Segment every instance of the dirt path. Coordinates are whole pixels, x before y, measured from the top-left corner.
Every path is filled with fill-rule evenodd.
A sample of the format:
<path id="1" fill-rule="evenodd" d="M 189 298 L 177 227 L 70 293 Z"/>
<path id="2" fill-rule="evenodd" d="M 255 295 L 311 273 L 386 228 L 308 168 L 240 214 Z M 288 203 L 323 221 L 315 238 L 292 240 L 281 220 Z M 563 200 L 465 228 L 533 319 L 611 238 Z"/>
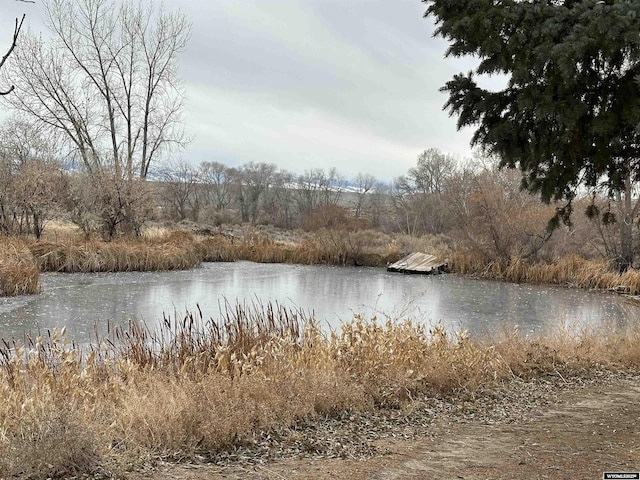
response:
<path id="1" fill-rule="evenodd" d="M 541 407 L 533 407 L 520 420 L 492 423 L 467 418 L 461 420 L 437 419 L 426 435 L 413 440 L 388 439 L 376 441 L 376 446 L 389 453 L 362 460 L 348 459 L 283 459 L 256 466 L 233 465 L 226 467 L 201 465 L 163 466 L 152 475 L 153 480 L 180 479 L 184 480 L 227 479 L 299 480 L 303 479 L 326 480 L 330 479 L 371 480 L 446 478 L 463 479 L 600 479 L 604 471 L 640 471 L 640 381 L 625 379 L 610 384 L 561 391 L 551 403 Z"/>

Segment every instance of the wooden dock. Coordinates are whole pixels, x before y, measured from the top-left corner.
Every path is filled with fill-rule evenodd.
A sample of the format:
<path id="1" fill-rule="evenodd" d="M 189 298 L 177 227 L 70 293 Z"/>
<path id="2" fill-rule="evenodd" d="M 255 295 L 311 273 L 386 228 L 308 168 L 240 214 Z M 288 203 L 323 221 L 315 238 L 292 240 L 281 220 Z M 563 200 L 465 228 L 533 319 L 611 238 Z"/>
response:
<path id="1" fill-rule="evenodd" d="M 448 273 L 448 268 L 447 264 L 440 261 L 433 255 L 420 252 L 414 252 L 400 260 L 387 266 L 387 271 L 392 272 L 396 272 L 410 274 L 423 274 L 430 275 L 435 274 Z"/>

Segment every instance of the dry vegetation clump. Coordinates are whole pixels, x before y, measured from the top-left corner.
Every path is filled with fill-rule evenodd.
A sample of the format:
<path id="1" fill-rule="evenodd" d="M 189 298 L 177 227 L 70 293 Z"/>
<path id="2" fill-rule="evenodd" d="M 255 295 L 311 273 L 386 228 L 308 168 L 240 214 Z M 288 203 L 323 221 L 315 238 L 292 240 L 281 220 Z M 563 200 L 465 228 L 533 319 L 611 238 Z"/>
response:
<path id="1" fill-rule="evenodd" d="M 399 250 L 390 236 L 379 231 L 367 229 L 348 230 L 344 229 L 328 229 L 324 228 L 314 231 L 308 239 L 316 245 L 317 257 L 312 263 L 348 266 L 383 266 L 391 262 L 397 261 L 401 256 Z"/>
<path id="2" fill-rule="evenodd" d="M 99 459 L 98 450 L 101 438 L 93 430 L 97 423 L 91 420 L 92 414 L 91 409 L 79 408 L 79 401 L 89 394 L 89 389 L 96 388 L 95 393 L 100 398 L 102 387 L 87 380 L 93 365 L 83 366 L 77 351 L 68 347 L 64 338 L 56 330 L 46 343 L 41 337 L 29 343 L 29 348 L 4 341 L 0 351 L 1 378 L 0 387 L 0 417 L 2 436 L 0 442 L 0 472 L 9 477 L 30 478 L 67 477 L 96 471 Z"/>
<path id="3" fill-rule="evenodd" d="M 590 370 L 603 367 L 612 370 L 637 370 L 640 366 L 640 328 L 635 323 L 625 326 L 604 323 L 598 326 L 579 328 L 561 322 L 549 327 L 537 338 L 527 338 L 522 336 L 518 327 L 503 331 L 484 343 L 490 343 L 507 367 L 510 374 L 518 378 L 530 379 L 549 374 L 570 375 L 587 375 Z"/>
<path id="4" fill-rule="evenodd" d="M 214 235 L 200 239 L 198 243 L 203 261 L 225 261 L 244 260 L 262 263 L 282 263 L 375 266 L 383 266 L 400 258 L 399 250 L 389 235 L 372 230 L 358 230 L 354 231 L 321 229 L 304 236 L 296 241 L 279 241 L 260 233 L 255 233 L 240 237 L 225 235 Z"/>
<path id="5" fill-rule="evenodd" d="M 0 296 L 11 296 L 33 294 L 40 292 L 39 269 L 31 253 L 24 242 L 18 239 L 10 239 L 4 238 L 0 240 Z"/>
<path id="6" fill-rule="evenodd" d="M 472 342 L 464 331 L 452 337 L 439 325 L 427 332 L 423 326 L 409 321 L 398 323 L 387 321 L 383 326 L 374 319 L 367 321 L 357 314 L 353 322 L 343 325 L 341 334 L 332 336 L 331 348 L 340 365 L 366 387 L 369 395 L 380 405 L 392 406 L 417 394 L 450 394 L 460 391 L 474 391 L 484 382 L 504 377 L 506 372 L 504 362 L 495 353 L 493 349 L 484 349 Z"/>
<path id="7" fill-rule="evenodd" d="M 202 260 L 208 262 L 229 262 L 239 260 L 251 261 L 261 263 L 291 263 L 291 253 L 293 249 L 292 245 L 288 243 L 275 241 L 268 237 L 260 234 L 253 234 L 248 236 L 239 238 L 225 235 L 213 235 L 199 240 L 198 247 Z"/>
<path id="8" fill-rule="evenodd" d="M 565 255 L 553 263 L 532 263 L 524 260 L 520 257 L 513 257 L 506 261 L 498 259 L 491 260 L 480 254 L 465 250 L 459 249 L 453 251 L 450 256 L 452 270 L 457 273 L 484 278 L 497 279 L 517 283 L 552 284 L 588 289 L 611 290 L 634 295 L 640 294 L 640 272 L 631 269 L 621 274 L 612 271 L 610 263 L 603 260 L 589 260 L 574 254 Z"/>
<path id="9" fill-rule="evenodd" d="M 291 245 L 283 242 L 278 242 L 265 235 L 255 234 L 247 237 L 236 244 L 236 251 L 239 259 L 251 261 L 259 263 L 291 263 Z"/>
<path id="10" fill-rule="evenodd" d="M 66 273 L 83 272 L 149 271 L 156 271 L 193 268 L 200 264 L 201 259 L 193 236 L 182 232 L 172 232 L 160 237 L 149 239 L 120 239 L 109 242 L 94 240 L 63 242 L 58 243 L 37 241 L 30 243 L 29 248 L 35 257 L 41 271 L 68 272 Z"/>
<path id="11" fill-rule="evenodd" d="M 640 367 L 640 328 L 581 330 L 561 328 L 535 338 L 526 338 L 516 329 L 479 340 L 462 333 L 453 336 L 440 327 L 429 329 L 409 321 L 381 323 L 358 316 L 326 336 L 306 314 L 276 304 L 224 305 L 218 320 L 205 320 L 200 312 L 166 320 L 155 329 L 134 325 L 113 331 L 109 340 L 82 353 L 66 343 L 64 332 L 53 331 L 49 337 L 29 340 L 25 346 L 6 342 L 0 346 L 0 470 L 9 477 L 60 478 L 88 473 L 118 474 L 153 457 L 183 460 L 198 456 L 207 458 L 240 445 L 249 445 L 261 432 L 303 424 L 316 419 L 403 405 L 417 397 L 481 398 L 483 391 L 515 379 L 526 380 L 548 375 L 588 375 L 592 368 L 633 369 Z"/>
<path id="12" fill-rule="evenodd" d="M 222 235 L 215 235 L 211 236 L 205 237 L 198 242 L 197 246 L 201 259 L 206 262 L 231 262 L 240 259 L 235 257 L 237 252 L 235 244 L 236 239 L 230 236 Z"/>

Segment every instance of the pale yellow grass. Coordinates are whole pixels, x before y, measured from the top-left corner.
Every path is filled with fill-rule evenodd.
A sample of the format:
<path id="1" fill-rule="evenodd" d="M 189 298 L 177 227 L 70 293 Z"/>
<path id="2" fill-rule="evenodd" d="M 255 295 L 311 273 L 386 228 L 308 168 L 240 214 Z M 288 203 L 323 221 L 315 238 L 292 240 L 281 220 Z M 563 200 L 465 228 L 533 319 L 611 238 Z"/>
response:
<path id="1" fill-rule="evenodd" d="M 424 395 L 456 397 L 476 395 L 498 383 L 549 375 L 588 375 L 592 368 L 637 369 L 640 365 L 640 329 L 632 325 L 625 329 L 579 330 L 561 327 L 535 338 L 525 338 L 515 329 L 481 339 L 472 339 L 463 332 L 453 336 L 438 326 L 430 330 L 411 322 L 380 322 L 358 316 L 327 336 L 301 313 L 275 305 L 229 306 L 217 322 L 206 321 L 199 315 L 165 321 L 162 331 L 153 332 L 132 325 L 128 331 L 119 330 L 114 337 L 117 346 L 106 343 L 84 356 L 66 344 L 63 335 L 53 332 L 52 341 L 34 340 L 25 348 L 7 343 L 0 351 L 0 470 L 10 475 L 39 477 L 80 475 L 108 467 L 114 471 L 158 456 L 180 460 L 199 455 L 211 455 L 252 439 L 258 432 L 351 412 L 398 406 Z"/>

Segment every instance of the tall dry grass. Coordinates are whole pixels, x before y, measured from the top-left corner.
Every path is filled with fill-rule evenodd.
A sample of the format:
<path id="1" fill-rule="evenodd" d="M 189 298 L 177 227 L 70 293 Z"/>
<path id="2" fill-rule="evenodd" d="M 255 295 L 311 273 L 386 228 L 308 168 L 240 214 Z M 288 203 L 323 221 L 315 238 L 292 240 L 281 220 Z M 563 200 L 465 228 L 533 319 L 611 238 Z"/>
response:
<path id="1" fill-rule="evenodd" d="M 193 236 L 183 232 L 172 232 L 164 235 L 147 239 L 126 238 L 107 242 L 99 240 L 82 240 L 75 237 L 72 241 L 58 242 L 34 241 L 29 244 L 29 248 L 36 260 L 41 271 L 65 272 L 69 273 L 80 272 L 152 271 L 158 271 L 193 268 L 200 264 L 201 258 Z"/>
<path id="2" fill-rule="evenodd" d="M 42 271 L 71 272 L 138 271 L 182 269 L 192 268 L 203 262 L 227 262 L 242 260 L 264 263 L 284 263 L 381 266 L 398 259 L 401 253 L 390 237 L 375 231 L 357 231 L 353 232 L 322 230 L 305 236 L 298 241 L 279 241 L 259 233 L 250 233 L 241 237 L 218 235 L 200 237 L 187 232 L 157 230 L 139 239 L 120 239 L 109 242 L 98 240 L 87 240 L 79 236 L 67 238 L 63 241 L 34 241 L 29 243 L 29 248 Z"/>
<path id="3" fill-rule="evenodd" d="M 340 229 L 322 229 L 306 234 L 298 241 L 278 241 L 261 234 L 251 234 L 237 238 L 220 235 L 202 238 L 199 242 L 203 261 L 225 261 L 244 260 L 262 263 L 280 263 L 381 266 L 399 259 L 404 252 L 396 245 L 391 237 L 383 233 L 372 230 L 347 231 Z"/>
<path id="4" fill-rule="evenodd" d="M 221 235 L 217 235 L 201 238 L 198 242 L 198 247 L 203 261 L 230 261 L 243 260 L 252 261 L 260 263 L 292 263 L 292 253 L 296 245 L 289 242 L 279 242 L 274 240 L 267 236 L 259 234 L 250 234 L 239 238 Z"/>
<path id="5" fill-rule="evenodd" d="M 37 265 L 25 242 L 19 239 L 0 238 L 0 296 L 12 296 L 34 294 L 40 292 L 39 270 Z"/>
<path id="6" fill-rule="evenodd" d="M 573 254 L 567 255 L 552 263 L 530 263 L 519 257 L 514 257 L 505 262 L 495 258 L 491 260 L 465 250 L 455 250 L 450 254 L 451 268 L 457 273 L 484 278 L 502 280 L 517 283 L 528 283 L 560 285 L 586 289 L 613 290 L 634 295 L 640 294 L 640 272 L 632 269 L 620 274 L 612 270 L 609 262 L 602 260 L 588 260 Z"/>
<path id="7" fill-rule="evenodd" d="M 174 231 L 158 229 L 148 232 L 141 238 L 122 238 L 109 242 L 87 238 L 67 228 L 49 236 L 49 240 L 31 240 L 15 238 L 0 238 L 0 297 L 36 293 L 40 291 L 39 272 L 65 272 L 70 273 L 89 272 L 144 271 L 157 271 L 194 268 L 204 261 L 225 261 L 246 260 L 264 263 L 290 263 L 382 266 L 399 258 L 400 250 L 388 236 L 374 231 L 345 232 L 324 230 L 304 237 L 299 241 L 277 241 L 263 234 L 251 234 L 237 238 L 221 235 L 202 237 L 183 231 Z"/>
<path id="8" fill-rule="evenodd" d="M 26 345 L 5 342 L 0 348 L 0 470 L 9 477 L 63 477 L 124 468 L 154 456 L 178 460 L 211 455 L 250 441 L 259 432 L 346 413 L 398 406 L 420 395 L 470 396 L 497 383 L 535 378 L 555 372 L 565 377 L 588 374 L 593 368 L 636 369 L 640 368 L 640 329 L 578 331 L 566 328 L 530 340 L 515 329 L 481 339 L 472 339 L 463 332 L 454 336 L 438 326 L 430 330 L 411 322 L 383 322 L 357 316 L 338 330 L 324 335 L 305 313 L 270 304 L 225 305 L 216 321 L 205 319 L 200 312 L 166 320 L 156 330 L 135 325 L 112 332 L 111 339 L 82 352 L 68 345 L 63 332 L 52 331 L 48 337 L 29 340 Z"/>

